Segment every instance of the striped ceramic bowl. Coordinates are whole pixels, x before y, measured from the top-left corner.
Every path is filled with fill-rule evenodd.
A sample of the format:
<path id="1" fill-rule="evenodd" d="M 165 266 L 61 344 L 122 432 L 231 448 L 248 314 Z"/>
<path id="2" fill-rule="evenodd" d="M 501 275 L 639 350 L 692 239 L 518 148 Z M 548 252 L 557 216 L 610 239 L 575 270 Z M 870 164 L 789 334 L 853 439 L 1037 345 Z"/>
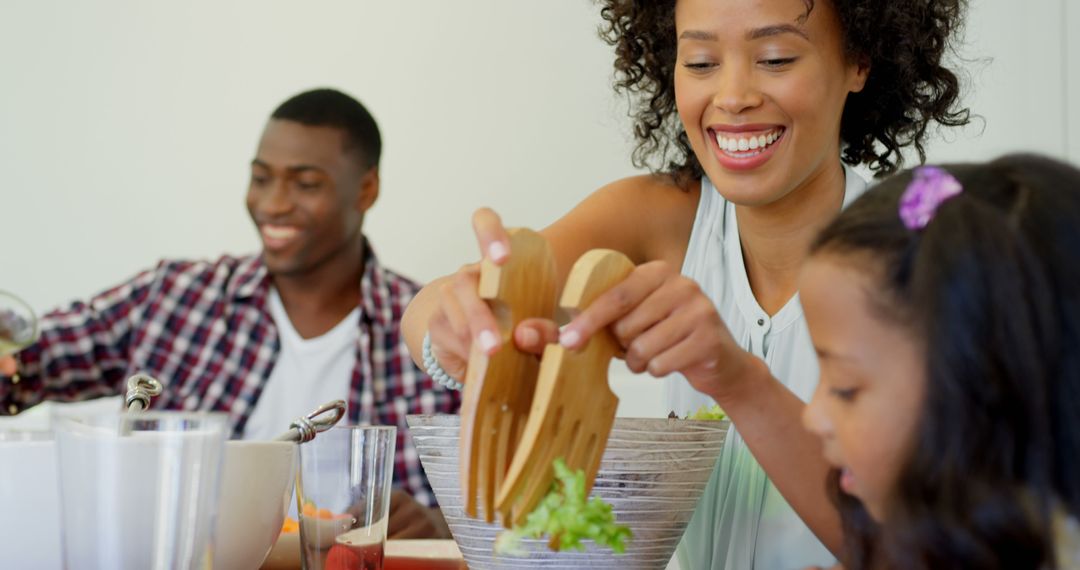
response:
<path id="1" fill-rule="evenodd" d="M 456 541 L 470 570 L 518 568 L 612 569 L 625 570 L 664 569 L 671 558 L 714 466 L 729 425 L 729 421 L 694 421 L 675 419 L 616 418 L 592 493 L 611 504 L 618 522 L 630 527 L 633 533 L 625 554 L 615 555 L 610 550 L 588 543 L 585 551 L 551 552 L 543 540 L 527 540 L 522 543 L 528 555 L 520 557 L 495 556 L 493 549 L 494 540 L 503 527 L 466 517 L 462 506 L 459 478 L 458 443 L 459 417 L 447 415 L 408 417 L 410 431 L 423 466 Z"/>

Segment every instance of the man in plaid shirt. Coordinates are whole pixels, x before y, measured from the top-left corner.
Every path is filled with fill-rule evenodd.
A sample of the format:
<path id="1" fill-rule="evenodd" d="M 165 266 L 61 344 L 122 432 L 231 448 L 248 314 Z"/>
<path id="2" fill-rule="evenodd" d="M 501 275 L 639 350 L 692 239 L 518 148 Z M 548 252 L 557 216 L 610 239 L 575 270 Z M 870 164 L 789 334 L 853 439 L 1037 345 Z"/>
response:
<path id="1" fill-rule="evenodd" d="M 358 101 L 338 91 L 322 89 L 299 94 L 279 106 L 268 122 L 253 163 L 246 204 L 263 241 L 262 255 L 221 258 L 214 262 L 167 261 L 100 295 L 42 317 L 40 341 L 18 354 L 18 362 L 0 361 L 0 413 L 14 414 L 43 400 L 80 400 L 123 393 L 126 378 L 141 370 L 163 381 L 166 390 L 151 403 L 154 409 L 226 411 L 236 437 L 268 438 L 317 405 L 336 397 L 348 401 L 348 422 L 397 425 L 398 433 L 389 535 L 396 537 L 449 537 L 407 430 L 406 413 L 457 413 L 461 395 L 439 385 L 413 364 L 399 327 L 400 317 L 419 286 L 381 266 L 361 231 L 364 215 L 378 196 L 381 140 L 375 120 Z"/>

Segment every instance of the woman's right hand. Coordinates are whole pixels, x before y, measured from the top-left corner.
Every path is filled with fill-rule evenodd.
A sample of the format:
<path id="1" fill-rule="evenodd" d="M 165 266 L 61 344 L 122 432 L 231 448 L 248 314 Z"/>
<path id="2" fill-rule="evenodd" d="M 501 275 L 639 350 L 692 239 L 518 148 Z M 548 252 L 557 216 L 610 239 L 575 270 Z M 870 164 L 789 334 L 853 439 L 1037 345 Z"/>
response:
<path id="1" fill-rule="evenodd" d="M 471 346 L 475 344 L 490 356 L 498 351 L 502 343 L 497 322 L 489 306 L 478 294 L 480 263 L 473 263 L 462 267 L 439 286 L 436 306 L 428 322 L 433 354 L 441 367 L 453 378 L 464 381 Z M 498 215 L 489 208 L 481 208 L 473 214 L 473 227 L 482 255 L 497 265 L 505 263 L 511 256 L 509 236 Z M 514 332 L 514 343 L 519 350 L 540 355 L 547 344 L 558 341 L 558 331 L 554 321 L 545 319 L 530 319 L 520 322 Z"/>

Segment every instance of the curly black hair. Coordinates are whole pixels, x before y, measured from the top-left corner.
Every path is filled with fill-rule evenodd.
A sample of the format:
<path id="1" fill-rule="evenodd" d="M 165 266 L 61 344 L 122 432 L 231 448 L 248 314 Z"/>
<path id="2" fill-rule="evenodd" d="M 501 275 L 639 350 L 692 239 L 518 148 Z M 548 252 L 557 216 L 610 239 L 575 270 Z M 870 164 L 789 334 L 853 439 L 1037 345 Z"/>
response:
<path id="1" fill-rule="evenodd" d="M 835 472 L 828 485 L 844 521 L 845 568 L 963 568 L 988 570 L 1054 568 L 1053 518 L 1065 514 L 1080 518 L 1080 418 L 1074 409 L 1080 398 L 1080 329 L 1080 223 L 1080 169 L 1046 157 L 1014 154 L 986 164 L 947 165 L 945 169 L 961 183 L 964 192 L 941 204 L 929 226 L 912 232 L 899 220 L 898 205 L 912 177 L 910 171 L 890 178 L 856 200 L 824 229 L 810 252 L 848 256 L 863 269 L 870 258 L 879 266 L 871 305 L 885 318 L 908 327 L 926 346 L 926 393 L 911 452 L 902 466 L 886 520 L 878 526 L 857 499 L 839 491 Z"/>
<path id="2" fill-rule="evenodd" d="M 854 61 L 867 61 L 871 70 L 863 91 L 849 95 L 841 118 L 842 160 L 851 165 L 866 163 L 879 177 L 893 173 L 903 164 L 902 147 L 914 146 L 921 162 L 925 160 L 924 142 L 931 120 L 948 127 L 964 125 L 969 121 L 969 110 L 959 107 L 960 79 L 942 61 L 962 23 L 967 0 L 832 0 L 842 28 L 847 55 Z M 615 90 L 638 97 L 631 112 L 637 144 L 633 154 L 634 165 L 673 175 L 678 180 L 699 179 L 704 173 L 677 114 L 673 79 L 677 50 L 674 16 L 675 0 L 602 0 L 600 36 L 615 48 Z M 805 0 L 808 16 L 816 0 Z"/>

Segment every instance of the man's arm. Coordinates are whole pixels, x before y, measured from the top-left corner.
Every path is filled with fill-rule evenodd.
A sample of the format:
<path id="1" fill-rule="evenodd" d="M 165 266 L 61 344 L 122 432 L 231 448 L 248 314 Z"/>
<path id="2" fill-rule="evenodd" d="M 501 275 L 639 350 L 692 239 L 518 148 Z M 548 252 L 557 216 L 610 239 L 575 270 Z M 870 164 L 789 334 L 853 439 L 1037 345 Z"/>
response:
<path id="1" fill-rule="evenodd" d="M 391 496 L 388 531 L 388 538 L 395 539 L 442 538 L 451 538 L 450 530 L 443 516 L 439 507 L 428 507 L 420 504 L 408 493 L 401 489 L 395 489 Z"/>
<path id="2" fill-rule="evenodd" d="M 16 355 L 13 369 L 11 360 L 0 362 L 0 414 L 13 415 L 44 400 L 76 401 L 115 394 L 121 389 L 129 359 L 128 348 L 133 323 L 137 318 L 152 286 L 158 275 L 158 271 L 147 271 L 86 301 L 78 301 L 63 309 L 54 310 L 40 318 L 40 339 Z"/>
<path id="3" fill-rule="evenodd" d="M 388 367 L 386 380 L 389 390 L 384 391 L 381 402 L 376 402 L 376 411 L 385 425 L 398 425 L 398 432 L 394 471 L 394 489 L 391 496 L 388 532 L 389 538 L 450 538 L 450 531 L 437 503 L 433 491 L 421 464 L 405 419 L 407 414 L 457 414 L 461 404 L 461 393 L 438 384 L 419 366 L 411 358 L 399 319 L 391 339 L 394 366 Z M 402 309 L 414 299 L 420 285 L 406 279 L 399 279 L 399 290 L 408 293 L 392 300 Z"/>
<path id="4" fill-rule="evenodd" d="M 395 487 L 391 497 L 388 533 L 389 538 L 450 538 L 449 529 L 441 512 L 435 501 L 434 493 L 420 463 L 411 436 L 404 425 L 398 425 L 399 434 L 395 465 Z M 420 391 L 427 392 L 410 399 L 408 413 L 417 414 L 456 414 L 460 406 L 460 392 L 452 391 L 436 385 L 428 376 L 416 369 L 416 373 L 422 378 Z"/>

